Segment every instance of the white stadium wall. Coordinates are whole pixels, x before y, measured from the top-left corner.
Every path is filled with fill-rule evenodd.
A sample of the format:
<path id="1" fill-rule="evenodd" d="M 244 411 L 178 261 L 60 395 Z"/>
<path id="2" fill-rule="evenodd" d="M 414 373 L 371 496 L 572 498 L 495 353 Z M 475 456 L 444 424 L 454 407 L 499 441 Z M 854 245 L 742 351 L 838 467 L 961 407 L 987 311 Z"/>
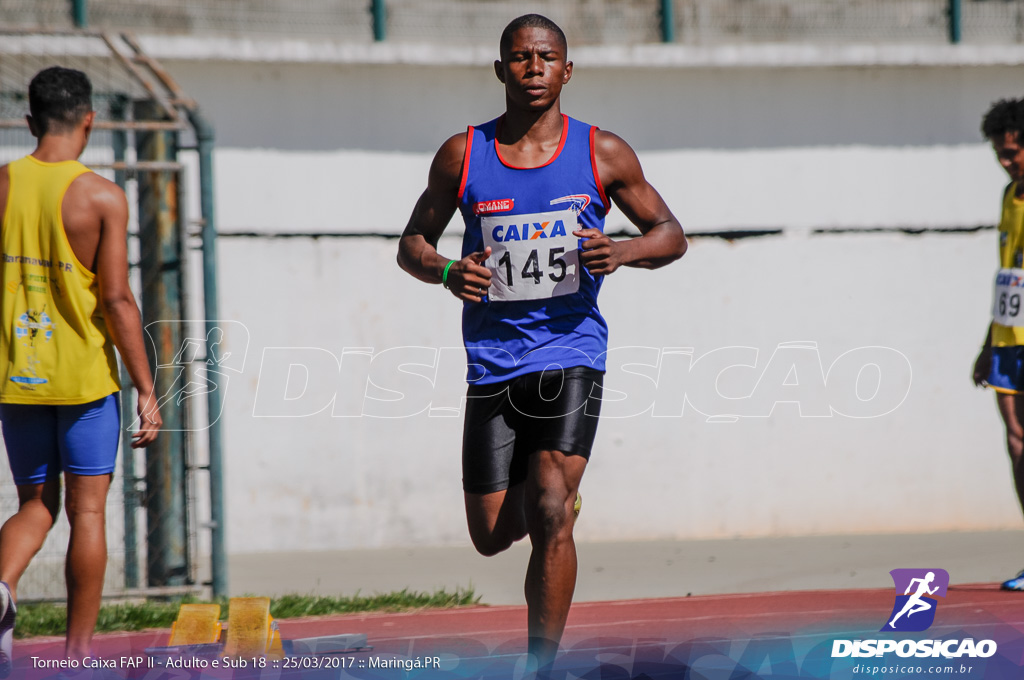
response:
<path id="1" fill-rule="evenodd" d="M 675 55 L 664 66 L 643 68 L 634 54 L 620 63 L 581 49 L 563 110 L 621 135 L 637 149 L 648 175 L 689 231 L 782 230 L 774 235 L 732 240 L 698 235 L 683 261 L 658 272 L 623 270 L 606 280 L 601 300 L 615 350 L 606 385 L 629 397 L 606 406 L 604 418 L 583 488 L 587 519 L 576 530 L 579 540 L 685 538 L 1008 528 L 1020 524 L 993 396 L 971 386 L 970 367 L 985 332 L 996 245 L 992 230 L 940 232 L 995 224 L 1004 177 L 978 132 L 979 117 L 993 99 L 1019 94 L 1019 65 L 905 56 L 885 64 L 838 60 L 828 67 L 787 55 L 776 63 Z M 251 334 L 245 371 L 229 383 L 224 423 L 230 552 L 466 544 L 460 476 L 462 354 L 441 350 L 439 368 L 430 349 L 459 347 L 459 304 L 441 289 L 414 281 L 395 266 L 396 239 L 420 193 L 432 153 L 447 136 L 500 113 L 503 95 L 482 50 L 455 59 L 333 57 L 262 62 L 189 57 L 186 50 L 150 44 L 218 129 L 216 163 L 222 317 L 243 322 Z M 420 368 L 430 379 L 399 372 L 396 347 Z M 460 225 L 453 224 L 441 252 L 458 253 Z M 622 212 L 612 212 L 609 229 L 627 228 Z M 357 347 L 382 356 L 369 366 Z"/>

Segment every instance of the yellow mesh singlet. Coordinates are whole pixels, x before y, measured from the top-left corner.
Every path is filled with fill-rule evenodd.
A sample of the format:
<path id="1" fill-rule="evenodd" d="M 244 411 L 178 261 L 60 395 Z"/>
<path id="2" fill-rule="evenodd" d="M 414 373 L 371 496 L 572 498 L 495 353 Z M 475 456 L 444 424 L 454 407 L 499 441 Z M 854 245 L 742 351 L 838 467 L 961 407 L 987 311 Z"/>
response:
<path id="1" fill-rule="evenodd" d="M 97 277 L 78 261 L 67 240 L 61 214 L 62 200 L 73 179 L 90 170 L 76 161 L 46 163 L 29 156 L 8 164 L 10 187 L 2 223 L 2 255 L 0 267 L 4 287 L 0 296 L 0 403 L 41 404 L 82 404 L 102 398 L 119 389 L 117 366 L 112 343 L 98 301 Z"/>

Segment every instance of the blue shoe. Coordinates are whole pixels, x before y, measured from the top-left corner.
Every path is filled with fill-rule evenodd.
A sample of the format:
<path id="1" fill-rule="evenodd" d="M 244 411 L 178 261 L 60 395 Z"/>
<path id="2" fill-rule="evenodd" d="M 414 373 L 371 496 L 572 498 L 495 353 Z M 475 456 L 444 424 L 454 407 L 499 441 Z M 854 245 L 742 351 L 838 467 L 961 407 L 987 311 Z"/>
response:
<path id="1" fill-rule="evenodd" d="M 11 595 L 8 585 L 0 580 L 0 678 L 5 678 L 10 675 L 12 668 L 12 654 L 13 632 L 16 615 L 16 606 Z"/>
<path id="2" fill-rule="evenodd" d="M 1006 581 L 1001 584 L 1001 589 L 1011 591 L 1024 591 L 1024 569 L 1015 577 Z"/>

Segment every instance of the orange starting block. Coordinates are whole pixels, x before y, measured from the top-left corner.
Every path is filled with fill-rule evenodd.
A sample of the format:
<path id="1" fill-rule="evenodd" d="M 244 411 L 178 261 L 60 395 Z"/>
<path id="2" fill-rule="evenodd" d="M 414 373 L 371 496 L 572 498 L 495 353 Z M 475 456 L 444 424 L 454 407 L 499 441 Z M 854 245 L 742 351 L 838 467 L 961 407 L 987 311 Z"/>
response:
<path id="1" fill-rule="evenodd" d="M 168 643 L 170 647 L 188 645 L 211 644 L 219 642 L 221 633 L 220 612 L 220 604 L 181 604 L 176 621 L 172 625 L 171 633 Z"/>
<path id="2" fill-rule="evenodd" d="M 282 658 L 284 653 L 277 624 L 269 613 L 270 599 L 266 597 L 251 597 L 230 599 L 226 636 L 223 653 L 227 657 L 246 657 L 265 656 L 273 658 Z"/>
<path id="3" fill-rule="evenodd" d="M 146 649 L 146 653 L 163 666 L 171 657 L 194 656 L 204 657 L 221 656 L 237 658 L 263 657 L 280 659 L 288 655 L 316 655 L 369 649 L 366 636 L 361 634 L 345 634 L 288 641 L 282 640 L 277 623 L 270 614 L 270 599 L 266 597 L 241 597 L 230 599 L 226 627 L 220 621 L 220 604 L 182 604 L 176 620 L 173 624 L 167 646 Z"/>

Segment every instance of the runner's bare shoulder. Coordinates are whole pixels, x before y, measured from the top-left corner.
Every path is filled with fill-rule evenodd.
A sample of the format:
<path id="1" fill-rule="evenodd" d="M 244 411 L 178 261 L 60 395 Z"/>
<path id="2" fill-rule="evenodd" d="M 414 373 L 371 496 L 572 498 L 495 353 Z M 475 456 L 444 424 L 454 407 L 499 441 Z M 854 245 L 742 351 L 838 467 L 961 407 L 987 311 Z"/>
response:
<path id="1" fill-rule="evenodd" d="M 81 175 L 74 180 L 66 192 L 63 206 L 65 214 L 78 210 L 87 210 L 98 216 L 108 215 L 113 211 L 121 211 L 127 208 L 127 201 L 124 191 L 115 183 L 94 172 L 89 172 Z"/>
<path id="2" fill-rule="evenodd" d="M 623 179 L 622 175 L 629 175 L 641 171 L 639 161 L 634 150 L 627 142 L 617 135 L 609 131 L 597 129 L 595 133 L 594 140 L 594 153 L 596 158 L 607 171 L 600 176 L 606 185 L 613 183 L 617 180 Z"/>

